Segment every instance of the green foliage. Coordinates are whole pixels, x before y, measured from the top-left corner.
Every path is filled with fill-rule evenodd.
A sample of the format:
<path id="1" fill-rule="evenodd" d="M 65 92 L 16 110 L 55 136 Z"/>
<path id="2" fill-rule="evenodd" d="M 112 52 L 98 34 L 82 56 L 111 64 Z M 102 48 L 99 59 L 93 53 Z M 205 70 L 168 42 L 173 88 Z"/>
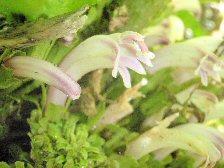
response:
<path id="1" fill-rule="evenodd" d="M 138 166 L 139 166 L 137 161 L 133 158 L 129 156 L 113 155 L 109 158 L 109 162 L 110 161 L 108 165 L 111 168 L 138 168 Z"/>
<path id="2" fill-rule="evenodd" d="M 180 168 L 178 167 L 187 168 L 193 168 L 196 166 L 194 165 L 195 161 L 194 158 L 190 156 L 190 155 L 183 151 L 179 151 L 181 152 L 178 152 L 176 157 L 169 165 L 170 167 L 175 168 Z"/>
<path id="3" fill-rule="evenodd" d="M 208 34 L 207 30 L 203 27 L 199 19 L 196 18 L 193 14 L 188 11 L 182 10 L 184 11 L 180 11 L 176 14 L 179 18 L 180 17 L 183 22 L 185 26 L 185 28 L 192 30 L 194 38 L 195 37 L 202 36 Z"/>
<path id="4" fill-rule="evenodd" d="M 40 19 L 35 22 L 31 22 L 20 25 L 14 28 L 9 28 L 2 32 L 0 35 L 1 40 L 0 41 L 0 48 L 8 47 L 9 48 L 22 48 L 32 46 L 38 44 L 36 43 L 44 42 L 52 40 L 55 40 L 59 38 L 62 38 L 75 33 L 83 26 L 86 20 L 87 19 L 85 15 L 83 15 L 86 10 L 85 8 L 75 13 L 73 13 L 65 14 L 48 19 Z"/>
<path id="5" fill-rule="evenodd" d="M 20 83 L 21 85 L 21 81 L 13 76 L 13 71 L 11 69 L 7 68 L 1 66 L 0 69 L 0 77 L 1 75 L 0 82 L 0 89 L 4 89 L 11 88 L 18 86 Z"/>
<path id="6" fill-rule="evenodd" d="M 17 98 L 12 95 L 12 92 L 19 87 L 23 83 L 22 80 L 19 79 L 14 77 L 13 72 L 11 69 L 1 66 L 0 67 L 0 77 L 1 75 L 0 82 L 0 93 L 1 95 L 0 100 L 1 104 L 0 111 L 0 122 L 3 122 L 17 107 L 14 103 L 15 101 L 19 101 Z M 4 131 L 3 131 L 4 133 L 6 132 Z"/>
<path id="7" fill-rule="evenodd" d="M 35 166 L 40 167 L 45 166 L 50 168 L 53 167 L 95 167 L 99 166 L 105 162 L 106 157 L 102 150 L 102 146 L 105 141 L 96 134 L 89 135 L 87 126 L 83 124 L 78 124 L 79 120 L 80 119 L 78 115 L 70 114 L 63 108 L 59 106 L 54 105 L 50 105 L 46 112 L 47 116 L 43 116 L 42 111 L 34 110 L 29 121 L 31 127 L 31 131 L 30 135 L 32 147 L 31 156 L 34 161 L 35 159 Z"/>
<path id="8" fill-rule="evenodd" d="M 127 8 L 128 11 L 127 12 L 128 20 L 124 27 L 120 28 L 123 30 L 141 31 L 142 29 L 147 27 L 156 23 L 169 14 L 170 14 L 171 10 L 171 9 L 169 6 L 170 0 L 138 0 L 138 2 L 131 0 L 124 0 L 124 4 Z"/>
<path id="9" fill-rule="evenodd" d="M 25 163 L 20 161 L 16 161 L 14 164 L 10 165 L 4 162 L 0 162 L 0 167 L 3 168 L 33 168 L 33 166 L 29 164 L 25 164 Z"/>
<path id="10" fill-rule="evenodd" d="M 194 168 L 194 160 L 190 155 L 183 151 L 179 151 L 181 152 L 178 152 L 176 157 L 174 158 L 170 157 L 172 156 L 167 156 L 167 157 L 161 160 L 156 160 L 153 155 L 146 155 L 139 159 L 138 163 L 138 167 L 145 168 L 167 168 L 165 167 L 174 168 Z"/>
<path id="11" fill-rule="evenodd" d="M 154 92 L 154 93 L 150 95 L 150 99 L 146 99 L 141 102 L 140 107 L 141 112 L 146 116 L 148 116 L 157 112 L 160 112 L 164 107 L 168 107 L 172 105 L 172 102 L 169 97 L 169 93 L 167 92 L 161 91 L 157 91 L 159 92 Z"/>
<path id="12" fill-rule="evenodd" d="M 167 166 L 171 161 L 172 163 L 172 157 L 168 156 L 168 157 L 162 160 L 156 160 L 153 156 L 149 154 L 150 155 L 143 156 L 139 161 L 139 167 L 144 168 L 165 168 L 165 166 Z"/>
<path id="13" fill-rule="evenodd" d="M 1 125 L 0 123 L 0 139 L 2 139 L 2 138 L 6 133 L 6 129 L 4 125 L 3 124 Z"/>
<path id="14" fill-rule="evenodd" d="M 88 5 L 92 5 L 96 4 L 97 0 L 67 0 L 63 1 L 57 0 L 52 1 L 50 0 L 34 0 L 30 1 L 22 0 L 11 0 L 13 1 L 2 0 L 0 3 L 0 12 L 8 17 L 8 19 L 12 19 L 13 15 L 24 15 L 27 19 L 32 21 L 37 19 L 41 16 L 49 17 L 53 17 L 59 15 L 70 12 L 73 12 L 79 9 L 84 6 Z"/>
<path id="15" fill-rule="evenodd" d="M 57 65 L 58 64 L 61 62 L 65 55 L 69 53 L 69 51 L 72 51 L 70 50 L 78 44 L 81 41 L 77 39 L 77 40 L 70 45 L 69 46 L 65 46 L 64 44 L 59 42 L 54 44 L 48 54 L 46 58 L 46 60 L 51 62 Z"/>
<path id="16" fill-rule="evenodd" d="M 126 144 L 136 137 L 139 134 L 132 132 L 131 132 L 127 129 L 123 127 L 121 127 L 117 125 L 109 125 L 105 128 L 104 132 L 105 131 L 103 135 L 107 140 L 104 146 L 106 154 L 109 155 L 114 153 L 115 152 L 122 153 Z"/>
<path id="17" fill-rule="evenodd" d="M 172 162 L 172 158 L 170 157 L 168 157 L 162 160 L 157 160 L 151 155 L 147 155 L 143 157 L 137 161 L 132 157 L 131 156 L 113 155 L 109 158 L 109 162 L 110 161 L 108 165 L 111 168 L 163 168 L 167 167 L 168 164 Z"/>
<path id="18" fill-rule="evenodd" d="M 223 161 L 219 162 L 215 167 L 216 168 L 223 168 L 224 166 L 224 165 Z"/>

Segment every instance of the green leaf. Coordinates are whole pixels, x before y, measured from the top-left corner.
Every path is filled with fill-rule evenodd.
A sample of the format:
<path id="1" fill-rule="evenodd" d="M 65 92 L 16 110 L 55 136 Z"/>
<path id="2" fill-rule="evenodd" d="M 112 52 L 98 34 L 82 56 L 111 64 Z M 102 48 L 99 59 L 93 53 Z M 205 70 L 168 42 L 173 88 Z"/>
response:
<path id="1" fill-rule="evenodd" d="M 144 168 L 165 168 L 165 167 L 168 163 L 172 161 L 172 158 L 170 157 L 168 157 L 163 160 L 157 160 L 150 154 L 144 156 L 138 161 L 139 163 L 139 167 Z"/>
<path id="2" fill-rule="evenodd" d="M 131 132 L 127 129 L 123 127 L 121 127 L 117 125 L 108 125 L 106 128 L 104 133 L 112 136 L 108 137 L 107 136 L 107 140 L 104 146 L 105 150 L 105 151 L 108 155 L 113 153 L 114 152 L 118 150 L 120 150 L 122 151 L 124 146 L 133 139 L 137 136 L 137 133 Z"/>
<path id="3" fill-rule="evenodd" d="M 32 46 L 38 44 L 36 43 L 44 42 L 52 40 L 56 40 L 56 39 L 65 37 L 69 35 L 74 34 L 84 25 L 87 18 L 84 14 L 86 12 L 87 8 L 85 8 L 75 13 L 70 13 L 58 16 L 48 19 L 40 19 L 35 22 L 31 22 L 25 23 L 14 28 L 8 28 L 7 30 L 0 33 L 0 48 L 8 47 L 11 48 L 18 48 Z"/>
<path id="4" fill-rule="evenodd" d="M 136 160 L 130 156 L 124 156 L 116 155 L 112 155 L 110 158 L 111 160 L 109 164 L 109 167 L 112 168 L 139 168 L 137 160 Z"/>
<path id="5" fill-rule="evenodd" d="M 180 168 L 178 167 L 185 168 L 193 168 L 196 166 L 194 165 L 195 161 L 194 158 L 190 156 L 187 152 L 183 151 L 179 151 L 181 152 L 178 152 L 177 157 L 170 163 L 170 167 L 175 168 Z"/>
<path id="6" fill-rule="evenodd" d="M 13 71 L 11 69 L 1 66 L 0 69 L 0 77 L 1 75 L 0 82 L 0 89 L 5 89 L 10 88 L 14 86 L 19 86 L 17 85 L 21 84 L 21 81 L 13 76 Z"/>
<path id="7" fill-rule="evenodd" d="M 46 117 L 48 120 L 56 122 L 61 120 L 62 119 L 66 117 L 66 115 L 67 111 L 65 107 L 53 104 L 49 104 L 45 113 L 46 115 Z"/>
<path id="8" fill-rule="evenodd" d="M 31 53 L 29 54 L 26 55 L 30 55 L 37 58 L 41 59 L 46 60 L 47 57 L 50 51 L 55 43 L 54 39 L 53 41 L 47 41 L 40 43 L 34 47 Z"/>
<path id="9" fill-rule="evenodd" d="M 10 0 L 12 1 L 5 0 L 1 0 L 0 3 L 0 13 L 6 15 L 8 19 L 12 19 L 15 14 L 19 15 L 20 14 L 24 15 L 28 20 L 32 20 L 32 21 L 37 19 L 41 16 L 49 17 L 49 18 L 66 13 L 76 11 L 82 7 L 88 5 L 92 5 L 96 4 L 97 0 L 62 0 L 64 1 L 58 0 L 53 0 L 55 1 L 47 0 L 34 0 L 30 1 L 24 0 Z"/>
<path id="10" fill-rule="evenodd" d="M 155 113 L 160 112 L 164 107 L 168 107 L 172 105 L 172 101 L 170 100 L 169 93 L 163 90 L 159 90 L 161 91 L 156 91 L 144 100 L 144 98 L 141 102 L 140 107 L 141 112 L 146 116 L 148 116 Z"/>
<path id="11" fill-rule="evenodd" d="M 127 14 L 128 18 L 127 23 L 124 27 L 120 29 L 125 30 L 139 31 L 147 27 L 156 23 L 169 14 L 170 14 L 171 10 L 171 9 L 169 6 L 170 0 L 138 0 L 137 2 L 132 0 L 125 0 L 124 3 L 127 9 Z"/>
<path id="12" fill-rule="evenodd" d="M 31 115 L 29 122 L 31 127 L 31 132 L 29 135 L 31 139 L 32 148 L 31 155 L 35 162 L 36 167 L 40 166 L 55 167 L 97 167 L 101 164 L 105 162 L 106 158 L 102 148 L 104 141 L 99 135 L 95 134 L 89 135 L 89 130 L 88 126 L 84 124 L 80 124 L 81 120 L 80 119 L 79 114 L 72 114 L 66 113 L 66 109 L 64 107 L 53 105 L 49 105 L 46 111 L 44 116 L 40 110 L 34 110 Z"/>
<path id="13" fill-rule="evenodd" d="M 24 162 L 17 161 L 16 163 L 15 161 L 15 168 L 25 168 Z"/>
<path id="14" fill-rule="evenodd" d="M 10 168 L 10 166 L 5 162 L 0 162 L 0 167 L 3 168 Z"/>
<path id="15" fill-rule="evenodd" d="M 176 15 L 181 18 L 184 23 L 185 27 L 186 28 L 191 29 L 193 31 L 193 35 L 194 37 L 201 36 L 208 34 L 208 33 L 204 27 L 203 27 L 201 23 L 192 13 L 188 11 L 182 10 L 183 11 L 179 11 Z"/>

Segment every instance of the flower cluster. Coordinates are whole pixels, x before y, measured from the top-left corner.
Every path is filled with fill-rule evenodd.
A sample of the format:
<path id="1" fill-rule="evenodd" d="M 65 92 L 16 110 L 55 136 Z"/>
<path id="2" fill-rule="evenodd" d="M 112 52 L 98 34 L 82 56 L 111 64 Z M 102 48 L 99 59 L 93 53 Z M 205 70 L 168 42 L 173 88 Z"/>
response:
<path id="1" fill-rule="evenodd" d="M 110 34 L 112 35 L 97 35 L 92 37 L 88 39 L 83 42 L 69 53 L 61 63 L 59 67 L 76 81 L 78 81 L 81 77 L 87 73 L 97 69 L 108 68 L 112 68 L 112 76 L 116 78 L 119 72 L 123 80 L 125 87 L 130 88 L 131 86 L 131 78 L 129 73 L 128 68 L 140 74 L 146 74 L 145 69 L 141 62 L 147 66 L 152 67 L 152 62 L 150 61 L 154 58 L 154 54 L 148 50 L 148 48 L 144 42 L 144 37 L 136 32 L 132 32 L 128 31 L 129 32 Z M 48 102 L 56 104 L 64 105 L 67 99 L 65 95 L 55 88 L 51 87 L 49 90 L 48 98 Z"/>
<path id="2" fill-rule="evenodd" d="M 135 71 L 140 74 L 145 74 L 145 70 L 141 63 L 140 62 L 144 63 L 147 66 L 152 67 L 153 65 L 151 61 L 151 59 L 153 59 L 155 55 L 151 52 L 148 49 L 148 48 L 144 42 L 144 37 L 136 33 L 130 32 L 128 32 L 121 35 L 121 39 L 122 40 L 118 41 L 118 45 L 115 45 L 114 48 L 116 52 L 116 58 L 114 62 L 114 67 L 112 72 L 112 76 L 116 78 L 118 73 L 119 72 L 123 79 L 124 83 L 124 85 L 128 88 L 132 87 L 131 86 L 130 75 L 128 71 L 128 67 L 129 68 Z"/>
<path id="3" fill-rule="evenodd" d="M 144 42 L 144 37 L 136 32 L 126 32 L 122 33 L 117 33 L 109 35 L 97 35 L 90 38 L 81 43 L 80 45 L 75 48 L 67 55 L 58 68 L 51 64 L 45 61 L 30 57 L 23 57 L 19 56 L 9 59 L 5 64 L 6 66 L 14 69 L 14 74 L 18 76 L 26 77 L 30 77 L 35 79 L 40 80 L 52 86 L 49 90 L 48 101 L 49 102 L 63 105 L 65 102 L 68 96 L 74 99 L 78 98 L 80 94 L 81 90 L 79 85 L 74 81 L 77 81 L 84 75 L 89 72 L 97 69 L 108 68 L 113 68 L 112 72 L 112 76 L 116 78 L 119 72 L 123 80 L 125 87 L 130 88 L 131 86 L 131 78 L 129 73 L 128 68 L 140 74 L 146 74 L 145 69 L 141 63 L 145 64 L 147 66 L 152 67 L 151 59 L 154 59 L 154 54 L 148 50 L 148 48 Z"/>

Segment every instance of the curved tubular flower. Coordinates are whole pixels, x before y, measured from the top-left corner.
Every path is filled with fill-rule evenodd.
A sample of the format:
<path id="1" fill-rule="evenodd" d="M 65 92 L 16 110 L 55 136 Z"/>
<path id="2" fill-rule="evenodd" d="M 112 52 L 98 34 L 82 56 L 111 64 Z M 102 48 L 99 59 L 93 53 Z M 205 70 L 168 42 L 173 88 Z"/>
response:
<path id="1" fill-rule="evenodd" d="M 209 165 L 213 165 L 219 160 L 223 157 L 224 151 L 224 139 L 218 131 L 212 128 L 206 126 L 202 124 L 193 124 L 189 123 L 189 124 L 180 125 L 173 128 L 165 128 L 169 125 L 159 125 L 147 131 L 141 135 L 136 139 L 127 145 L 126 151 L 126 155 L 130 155 L 137 159 L 139 159 L 143 156 L 149 153 L 164 149 L 182 149 L 196 154 L 204 158 L 203 163 L 202 163 L 205 167 Z M 172 151 L 174 150 L 169 150 Z"/>
<path id="2" fill-rule="evenodd" d="M 201 81 L 203 85 L 207 86 L 208 84 L 208 77 L 210 77 L 216 81 L 219 82 L 221 82 L 221 77 L 220 73 L 223 68 L 224 70 L 224 62 L 220 60 L 219 59 L 216 55 L 212 54 L 208 55 L 207 55 L 202 58 L 198 67 L 195 72 L 195 74 L 197 74 L 201 76 Z"/>
<path id="3" fill-rule="evenodd" d="M 32 78 L 38 80 L 39 80 L 53 86 L 60 90 L 66 95 L 72 98 L 72 99 L 76 99 L 79 98 L 81 91 L 79 84 L 74 81 L 66 74 L 57 67 L 50 63 L 36 58 L 24 56 L 17 56 L 12 58 L 11 58 L 4 63 L 5 66 L 13 69 L 14 76 L 15 75 L 21 77 L 25 77 Z"/>
<path id="4" fill-rule="evenodd" d="M 220 69 L 223 68 L 223 62 L 216 56 L 213 53 L 218 47 L 221 42 L 222 42 L 222 38 L 215 36 L 205 36 L 203 37 L 197 38 L 183 42 L 175 44 L 170 45 L 156 51 L 155 52 L 156 57 L 154 61 L 154 67 L 149 70 L 150 72 L 154 73 L 163 68 L 169 67 L 173 67 L 178 68 L 179 76 L 184 76 L 183 74 L 189 73 L 186 80 L 189 80 L 188 76 L 194 77 L 195 74 L 200 76 L 203 85 L 208 85 L 208 77 L 210 77 L 214 80 L 218 82 L 221 80 L 219 74 Z M 180 68 L 184 70 L 180 72 Z"/>
<path id="5" fill-rule="evenodd" d="M 133 70 L 140 74 L 144 74 L 146 73 L 144 68 L 140 62 L 141 62 L 147 66 L 152 67 L 152 63 L 151 61 L 154 57 L 153 53 L 149 51 L 144 41 L 144 37 L 139 34 L 135 32 L 125 32 L 123 33 L 117 33 L 109 35 L 97 35 L 90 38 L 81 43 L 80 45 L 75 48 L 68 54 L 60 65 L 60 67 L 76 81 L 80 79 L 83 75 L 89 72 L 97 69 L 108 68 L 113 68 L 112 72 L 112 76 L 116 78 L 119 72 L 123 80 L 125 87 L 130 88 L 131 86 L 131 78 L 129 73 L 128 68 Z M 51 88 L 48 97 L 48 101 L 53 103 L 62 105 L 66 102 L 66 98 L 64 95 L 54 88 Z"/>

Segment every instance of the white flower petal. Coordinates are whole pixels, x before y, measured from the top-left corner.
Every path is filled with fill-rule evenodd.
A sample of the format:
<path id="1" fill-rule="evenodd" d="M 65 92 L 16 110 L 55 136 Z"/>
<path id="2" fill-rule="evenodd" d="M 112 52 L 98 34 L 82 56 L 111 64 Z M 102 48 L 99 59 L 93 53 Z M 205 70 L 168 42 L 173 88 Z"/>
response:
<path id="1" fill-rule="evenodd" d="M 123 67 L 119 67 L 118 70 L 123 80 L 124 84 L 124 85 L 126 88 L 130 88 L 131 86 L 131 79 L 130 74 L 127 68 Z"/>
<path id="2" fill-rule="evenodd" d="M 146 52 L 148 52 L 148 48 L 144 41 L 138 41 L 138 44 L 140 48 L 143 53 Z"/>
<path id="3" fill-rule="evenodd" d="M 136 72 L 140 74 L 146 74 L 144 67 L 142 65 L 136 58 L 127 56 L 121 56 L 120 59 L 120 66 L 123 66 L 131 69 Z"/>
<path id="4" fill-rule="evenodd" d="M 155 54 L 152 52 L 149 51 L 143 55 L 147 55 L 150 59 L 154 59 L 155 58 Z"/>
<path id="5" fill-rule="evenodd" d="M 199 70 L 199 74 L 201 78 L 201 81 L 204 86 L 207 86 L 208 84 L 208 77 L 207 72 L 203 70 Z"/>
<path id="6" fill-rule="evenodd" d="M 115 79 L 116 78 L 118 73 L 118 69 L 120 58 L 119 54 L 118 54 L 115 60 L 114 66 L 112 71 L 112 75 Z"/>
<path id="7" fill-rule="evenodd" d="M 149 56 L 145 55 L 140 55 L 142 56 L 138 56 L 137 59 L 141 62 L 150 67 L 153 67 L 153 65 Z"/>

